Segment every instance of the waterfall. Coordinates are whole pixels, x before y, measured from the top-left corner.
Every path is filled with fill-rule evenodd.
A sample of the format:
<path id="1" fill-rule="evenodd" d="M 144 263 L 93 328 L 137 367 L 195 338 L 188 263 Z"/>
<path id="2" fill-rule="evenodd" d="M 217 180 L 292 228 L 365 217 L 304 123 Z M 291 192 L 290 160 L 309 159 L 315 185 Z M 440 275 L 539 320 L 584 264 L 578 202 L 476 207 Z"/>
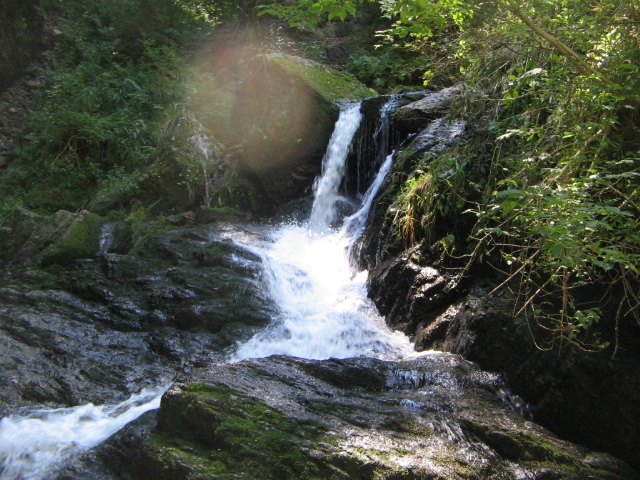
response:
<path id="1" fill-rule="evenodd" d="M 386 157 L 373 182 L 365 193 L 363 200 L 359 209 L 353 214 L 345 218 L 340 232 L 342 236 L 346 237 L 351 246 L 362 235 L 371 208 L 378 192 L 391 168 L 393 163 L 394 151 Z"/>
<path id="2" fill-rule="evenodd" d="M 360 110 L 360 104 L 358 103 L 341 112 L 331 137 L 323 160 L 322 173 L 315 183 L 314 188 L 314 201 L 310 217 L 308 221 L 309 228 L 315 231 L 322 231 L 328 228 L 336 218 L 336 204 L 340 200 L 339 189 L 343 179 L 346 166 L 346 160 L 352 140 L 360 124 L 362 117 Z"/>
<path id="3" fill-rule="evenodd" d="M 375 197 L 392 164 L 392 155 L 388 155 L 373 183 L 367 191 L 357 212 L 347 218 L 341 231 L 329 228 L 337 217 L 338 191 L 343 179 L 346 156 L 361 117 L 358 106 L 353 106 L 340 116 L 326 154 L 321 176 L 317 179 L 312 213 L 307 223 L 302 225 L 285 224 L 271 234 L 271 242 L 251 246 L 263 258 L 265 286 L 280 309 L 280 314 L 269 327 L 238 347 L 231 357 L 231 362 L 277 354 L 314 359 L 343 358 L 358 356 L 372 356 L 380 358 L 398 358 L 415 353 L 407 337 L 389 329 L 371 301 L 367 298 L 366 285 L 367 272 L 355 272 L 349 263 L 347 254 L 351 245 L 360 235 Z"/>
<path id="4" fill-rule="evenodd" d="M 277 354 L 315 359 L 340 358 L 367 356 L 391 359 L 416 354 L 407 336 L 389 329 L 371 301 L 367 297 L 366 286 L 367 272 L 355 272 L 348 260 L 348 250 L 362 232 L 375 197 L 392 165 L 392 155 L 388 155 L 362 199 L 358 211 L 345 219 L 341 230 L 331 226 L 338 220 L 338 205 L 343 198 L 339 192 L 344 180 L 346 159 L 362 118 L 358 104 L 345 109 L 340 115 L 323 161 L 322 173 L 315 183 L 313 209 L 308 221 L 301 225 L 284 224 L 256 239 L 236 237 L 235 242 L 243 244 L 261 257 L 263 262 L 263 284 L 280 310 L 270 326 L 246 342 L 237 346 L 228 358 L 231 362 Z M 166 387 L 153 392 L 145 391 L 118 405 L 97 407 L 91 404 L 67 409 L 34 412 L 26 417 L 8 417 L 0 420 L 0 480 L 40 480 L 50 478 L 70 457 L 95 446 L 146 411 L 158 408 L 161 396 Z M 101 252 L 109 251 L 113 242 L 113 231 L 107 228 L 101 237 Z M 388 110 L 383 109 L 383 118 L 388 117 Z M 376 135 L 389 135 L 378 129 Z"/>
<path id="5" fill-rule="evenodd" d="M 63 466 L 65 461 L 72 456 L 94 447 L 145 412 L 159 407 L 160 398 L 166 387 L 152 390 L 144 390 L 140 393 L 117 405 L 109 406 L 95 406 L 91 404 L 71 408 L 36 411 L 26 417 L 6 417 L 0 420 L 0 480 L 35 480 L 51 478 L 52 472 Z"/>

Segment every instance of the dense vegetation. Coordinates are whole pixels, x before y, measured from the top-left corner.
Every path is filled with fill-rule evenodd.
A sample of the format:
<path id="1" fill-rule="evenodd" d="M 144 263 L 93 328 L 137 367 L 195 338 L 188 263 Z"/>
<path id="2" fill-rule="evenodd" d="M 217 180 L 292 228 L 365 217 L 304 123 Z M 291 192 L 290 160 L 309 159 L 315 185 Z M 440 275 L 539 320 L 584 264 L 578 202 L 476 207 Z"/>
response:
<path id="1" fill-rule="evenodd" d="M 504 272 L 504 284 L 520 297 L 515 311 L 528 315 L 553 334 L 544 348 L 568 342 L 599 350 L 626 325 L 639 319 L 638 269 L 640 262 L 640 136 L 637 129 L 640 110 L 640 7 L 633 1 L 528 0 L 524 2 L 501 0 L 479 3 L 461 0 L 380 0 L 376 23 L 381 26 L 375 48 L 365 43 L 342 66 L 380 91 L 465 84 L 464 91 L 451 111 L 469 124 L 467 140 L 444 155 L 398 166 L 404 184 L 397 193 L 395 227 L 408 244 L 436 241 L 462 276 L 480 262 Z M 348 20 L 370 3 L 362 0 L 301 0 L 297 3 L 217 0 L 45 0 L 37 6 L 43 17 L 54 19 L 62 33 L 43 72 L 46 85 L 26 121 L 0 186 L 3 216 L 20 204 L 42 212 L 84 208 L 137 221 L 184 206 L 238 204 L 238 182 L 231 169 L 217 168 L 229 160 L 223 153 L 231 147 L 227 123 L 234 81 L 219 84 L 217 72 L 195 67 L 191 61 L 204 41 L 219 38 L 221 21 L 248 22 L 256 13 L 281 16 L 305 32 L 336 20 Z M 205 129 L 215 158 L 199 155 L 191 139 Z M 159 193 L 157 177 L 176 178 L 176 191 Z M 606 317 L 610 335 L 600 339 L 589 326 Z M 322 44 L 311 41 L 299 50 L 322 60 Z M 224 169 L 224 179 L 213 178 Z"/>
<path id="2" fill-rule="evenodd" d="M 380 41 L 414 53 L 421 61 L 421 74 L 427 87 L 463 83 L 466 89 L 454 108 L 454 114 L 468 121 L 470 133 L 465 143 L 443 155 L 398 168 L 407 174 L 397 201 L 396 227 L 409 244 L 438 240 L 452 263 L 458 263 L 461 276 L 478 263 L 489 264 L 504 273 L 505 280 L 498 288 L 509 286 L 519 298 L 515 311 L 532 317 L 543 330 L 553 333 L 538 338 L 540 348 L 550 348 L 569 342 L 593 350 L 607 347 L 610 339 L 619 340 L 621 323 L 640 320 L 639 268 L 640 162 L 638 118 L 640 111 L 640 9 L 636 2 L 618 1 L 589 2 L 532 0 L 518 3 L 509 0 L 478 3 L 459 0 L 380 2 L 383 14 L 393 21 L 392 27 L 380 33 Z M 326 17 L 343 19 L 355 14 L 362 1 L 302 0 L 296 5 L 264 7 L 264 11 L 288 18 L 295 24 L 315 26 Z M 608 319 L 601 330 L 610 334 L 603 338 L 590 327 L 604 318 Z"/>
<path id="3" fill-rule="evenodd" d="M 205 188 L 205 178 L 213 169 L 213 164 L 224 160 L 215 139 L 205 139 L 212 145 L 210 159 L 193 152 L 199 148 L 191 139 L 203 129 L 188 102 L 207 86 L 215 93 L 215 86 L 207 75 L 196 75 L 189 59 L 222 19 L 238 19 L 247 12 L 235 2 L 204 2 L 163 0 L 71 1 L 46 0 L 37 6 L 41 17 L 50 19 L 58 33 L 55 46 L 47 63 L 40 66 L 45 85 L 26 118 L 20 137 L 13 148 L 11 166 L 3 176 L 1 190 L 2 214 L 6 215 L 18 204 L 45 213 L 66 209 L 75 210 L 91 204 L 92 210 L 125 216 L 132 210 L 145 211 L 161 199 L 158 211 L 165 211 L 175 204 L 211 203 L 214 193 Z M 179 192 L 162 192 L 166 198 L 160 199 L 159 191 L 149 196 L 150 186 L 156 186 L 154 175 L 178 178 Z M 172 196 L 187 196 L 187 201 L 171 200 Z M 221 124 L 227 108 L 216 119 Z"/>

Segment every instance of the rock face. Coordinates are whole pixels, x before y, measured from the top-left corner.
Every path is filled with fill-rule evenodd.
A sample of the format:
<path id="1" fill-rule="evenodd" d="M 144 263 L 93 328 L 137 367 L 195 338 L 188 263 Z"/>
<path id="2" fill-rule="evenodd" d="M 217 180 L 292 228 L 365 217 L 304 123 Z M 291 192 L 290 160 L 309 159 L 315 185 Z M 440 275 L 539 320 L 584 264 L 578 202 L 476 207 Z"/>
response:
<path id="1" fill-rule="evenodd" d="M 498 377 L 481 371 L 477 367 L 455 355 L 440 353 L 398 362 L 363 359 L 312 361 L 282 357 L 246 361 L 218 368 L 185 379 L 166 392 L 157 415 L 157 427 L 150 431 L 146 423 L 130 427 L 98 449 L 97 456 L 122 478 L 164 480 L 226 478 L 258 479 L 492 479 L 634 479 L 636 474 L 620 461 L 563 441 L 519 415 L 517 406 L 509 400 Z"/>
<path id="2" fill-rule="evenodd" d="M 609 355 L 585 352 L 577 348 L 567 347 L 560 356 L 557 351 L 546 352 L 536 348 L 532 340 L 530 327 L 524 317 L 514 318 L 512 312 L 513 298 L 506 294 L 501 296 L 487 295 L 488 289 L 478 285 L 465 297 L 452 305 L 417 336 L 416 343 L 423 348 L 435 348 L 458 353 L 490 370 L 503 372 L 510 385 L 534 405 L 534 420 L 567 439 L 588 445 L 592 448 L 611 452 L 636 468 L 640 467 L 639 445 L 640 441 L 640 419 L 637 414 L 640 403 L 640 379 L 636 373 L 640 363 L 640 349 L 631 332 L 626 332 L 625 349 L 613 358 Z"/>
<path id="3" fill-rule="evenodd" d="M 180 372 L 195 370 L 219 361 L 224 355 L 224 349 L 239 340 L 249 338 L 255 330 L 269 322 L 274 306 L 259 292 L 260 258 L 224 239 L 238 229 L 223 223 L 168 228 L 138 239 L 135 244 L 125 223 L 108 223 L 85 237 L 74 235 L 74 255 L 62 255 L 68 232 L 92 223 L 95 216 L 62 212 L 45 218 L 23 210 L 3 232 L 4 266 L 0 297 L 0 408 L 3 413 L 19 407 L 46 404 L 68 406 L 92 402 L 101 404 L 120 401 L 148 383 L 156 385 Z M 36 239 L 38 233 L 53 225 L 60 227 L 46 230 L 57 234 Z"/>
<path id="4" fill-rule="evenodd" d="M 439 91 L 427 94 L 423 97 L 399 108 L 393 115 L 393 122 L 394 128 L 406 135 L 420 131 L 429 122 L 445 115 L 449 106 L 452 102 L 462 91 L 462 86 L 453 86 Z"/>
<path id="5" fill-rule="evenodd" d="M 309 193 L 313 179 L 320 173 L 321 162 L 339 112 L 336 100 L 359 100 L 376 93 L 361 85 L 353 78 L 317 63 L 288 55 L 259 55 L 250 59 L 241 85 L 238 90 L 232 114 L 232 126 L 237 142 L 243 146 L 242 163 L 244 170 L 256 176 L 268 197 L 276 205 L 304 196 Z"/>
<path id="6" fill-rule="evenodd" d="M 439 349 L 460 354 L 479 364 L 481 368 L 504 374 L 514 391 L 532 405 L 535 420 L 565 438 L 618 456 L 636 468 L 640 468 L 640 457 L 637 446 L 640 442 L 640 417 L 635 413 L 640 406 L 640 388 L 637 370 L 640 363 L 640 335 L 633 325 L 619 335 L 622 347 L 612 359 L 608 353 L 596 354 L 582 351 L 569 346 L 562 351 L 542 351 L 536 348 L 526 318 L 513 318 L 514 299 L 509 296 L 486 296 L 500 283 L 495 272 L 478 270 L 461 281 L 442 259 L 442 244 L 436 242 L 454 231 L 454 222 L 465 222 L 463 218 L 442 220 L 435 228 L 433 241 L 407 248 L 395 230 L 394 221 L 396 213 L 394 202 L 402 185 L 398 178 L 411 173 L 417 160 L 439 153 L 464 132 L 464 126 L 438 119 L 433 121 L 398 154 L 394 179 L 380 197 L 372 214 L 370 224 L 357 252 L 359 263 L 370 270 L 368 283 L 369 295 L 392 328 L 403 331 L 414 340 L 418 349 Z"/>

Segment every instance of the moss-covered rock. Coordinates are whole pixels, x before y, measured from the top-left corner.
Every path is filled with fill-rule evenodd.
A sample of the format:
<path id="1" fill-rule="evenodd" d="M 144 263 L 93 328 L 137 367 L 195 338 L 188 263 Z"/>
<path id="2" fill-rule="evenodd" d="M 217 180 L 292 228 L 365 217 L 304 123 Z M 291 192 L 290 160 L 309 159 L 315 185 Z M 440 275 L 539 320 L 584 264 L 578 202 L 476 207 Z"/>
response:
<path id="1" fill-rule="evenodd" d="M 343 72 L 314 61 L 294 56 L 281 54 L 272 54 L 267 57 L 275 64 L 281 67 L 286 73 L 299 77 L 324 99 L 331 102 L 340 100 L 353 101 L 361 100 L 378 95 L 376 91 L 365 86 L 349 73 Z"/>
<path id="2" fill-rule="evenodd" d="M 69 265 L 79 259 L 93 258 L 99 250 L 100 235 L 103 218 L 95 214 L 87 212 L 75 213 L 62 210 L 50 216 L 42 216 L 22 208 L 17 208 L 9 218 L 5 227 L 4 234 L 6 240 L 1 258 L 5 263 L 18 264 L 37 264 L 46 267 L 56 264 L 63 266 Z"/>
<path id="3" fill-rule="evenodd" d="M 281 357 L 246 361 L 216 368 L 173 386 L 163 396 L 155 432 L 140 440 L 136 448 L 110 459 L 112 464 L 129 465 L 126 473 L 139 480 L 270 479 L 351 479 L 476 480 L 492 478 L 627 480 L 637 475 L 623 463 L 603 454 L 597 454 L 562 440 L 516 413 L 503 393 L 501 380 L 454 355 L 439 353 L 411 360 L 392 362 L 361 358 L 341 360 L 314 361 Z M 129 435 L 116 437 L 110 444 L 116 444 Z"/>
<path id="4" fill-rule="evenodd" d="M 237 141 L 243 148 L 240 170 L 246 175 L 257 179 L 264 189 L 269 200 L 276 205 L 301 197 L 308 193 L 313 180 L 320 171 L 322 159 L 340 109 L 334 102 L 339 99 L 354 101 L 376 94 L 349 75 L 292 55 L 255 55 L 250 59 L 244 72 L 242 83 L 238 88 L 232 118 L 233 130 Z"/>
<path id="5" fill-rule="evenodd" d="M 41 264 L 45 267 L 55 264 L 62 265 L 68 265 L 79 259 L 90 258 L 96 255 L 99 249 L 99 242 L 101 227 L 104 220 L 98 215 L 87 212 L 72 220 L 69 226 L 62 234 L 44 253 L 41 260 Z M 59 212 L 53 216 L 63 217 L 69 212 Z"/>

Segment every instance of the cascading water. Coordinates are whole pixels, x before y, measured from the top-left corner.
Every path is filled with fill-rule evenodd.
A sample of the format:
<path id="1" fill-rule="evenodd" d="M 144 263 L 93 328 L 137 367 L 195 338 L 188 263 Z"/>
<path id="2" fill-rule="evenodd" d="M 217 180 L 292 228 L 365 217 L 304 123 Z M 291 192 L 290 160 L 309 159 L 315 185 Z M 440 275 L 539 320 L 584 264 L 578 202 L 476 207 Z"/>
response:
<path id="1" fill-rule="evenodd" d="M 394 153 L 390 153 L 386 158 L 373 182 L 365 193 L 359 209 L 353 214 L 345 218 L 341 230 L 341 235 L 345 237 L 349 242 L 350 246 L 357 240 L 363 232 L 369 213 L 377 194 L 392 166 Z"/>
<path id="2" fill-rule="evenodd" d="M 268 235 L 269 241 L 246 245 L 263 258 L 265 286 L 280 309 L 280 313 L 269 327 L 238 347 L 229 361 L 280 354 L 315 359 L 334 357 L 372 356 L 380 358 L 398 358 L 415 354 L 413 347 L 404 335 L 390 330 L 367 297 L 365 284 L 367 272 L 353 272 L 347 258 L 348 249 L 361 233 L 376 194 L 391 166 L 392 156 L 388 156 L 355 213 L 345 219 L 341 230 L 331 227 L 338 218 L 337 206 L 342 197 L 339 193 L 349 149 L 362 117 L 359 105 L 354 105 L 341 112 L 323 162 L 323 172 L 314 187 L 315 198 L 310 219 L 303 225 L 283 225 Z M 144 392 L 119 405 L 97 407 L 92 405 L 49 411 L 40 411 L 23 418 L 6 417 L 0 421 L 0 480 L 39 480 L 53 477 L 53 472 L 72 456 L 98 444 L 146 411 L 158 408 L 164 388 L 154 392 Z M 106 235 L 101 248 L 106 252 L 109 248 Z"/>
<path id="3" fill-rule="evenodd" d="M 281 314 L 270 327 L 238 347 L 231 360 L 235 361 L 278 354 L 315 359 L 334 357 L 373 356 L 381 358 L 397 358 L 414 353 L 413 347 L 403 334 L 390 331 L 366 294 L 366 272 L 354 273 L 348 262 L 348 249 L 361 232 L 376 194 L 392 165 L 392 155 L 388 156 L 373 183 L 365 195 L 359 210 L 346 219 L 341 230 L 328 229 L 337 216 L 336 206 L 340 184 L 343 180 L 347 153 L 360 121 L 359 104 L 342 112 L 323 162 L 323 173 L 316 183 L 314 203 L 309 221 L 303 225 L 285 225 L 272 234 L 273 243 L 258 247 L 257 252 L 262 256 L 265 267 L 264 282 L 281 310 Z"/>
<path id="4" fill-rule="evenodd" d="M 346 166 L 346 159 L 354 136 L 360 124 L 362 117 L 360 110 L 360 104 L 356 104 L 342 111 L 336 124 L 323 161 L 322 174 L 317 180 L 314 186 L 314 202 L 308 222 L 308 229 L 315 231 L 322 231 L 328 228 L 336 218 L 336 203 L 340 200 L 339 189 L 343 179 Z"/>
<path id="5" fill-rule="evenodd" d="M 140 393 L 117 405 L 109 406 L 95 406 L 91 404 L 63 409 L 37 411 L 26 417 L 6 417 L 0 420 L 0 480 L 35 480 L 48 478 L 72 456 L 94 447 L 144 413 L 159 407 L 161 396 L 166 387 L 153 390 L 144 390 Z"/>

